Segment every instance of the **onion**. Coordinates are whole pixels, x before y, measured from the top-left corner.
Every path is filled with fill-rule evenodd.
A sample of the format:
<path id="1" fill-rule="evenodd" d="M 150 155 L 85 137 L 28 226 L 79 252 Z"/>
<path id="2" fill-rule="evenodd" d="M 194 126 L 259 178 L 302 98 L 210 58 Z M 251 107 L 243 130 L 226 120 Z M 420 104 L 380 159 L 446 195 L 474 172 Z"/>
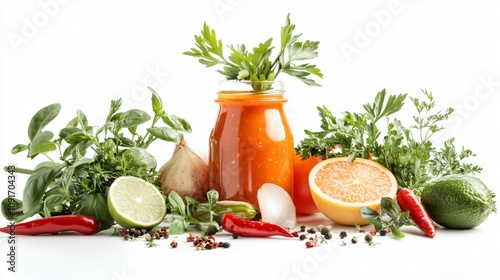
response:
<path id="1" fill-rule="evenodd" d="M 281 225 L 287 228 L 294 228 L 296 225 L 296 210 L 292 199 L 288 193 L 282 188 L 277 185 L 270 183 L 265 183 L 260 188 L 257 195 L 262 221 Z"/>
<path id="2" fill-rule="evenodd" d="M 174 191 L 182 197 L 188 196 L 199 201 L 204 202 L 208 201 L 206 195 L 209 189 L 208 164 L 189 147 L 183 138 L 176 146 L 171 157 L 159 170 L 159 175 L 157 180 L 161 183 L 163 191 L 167 196 L 172 191 Z"/>

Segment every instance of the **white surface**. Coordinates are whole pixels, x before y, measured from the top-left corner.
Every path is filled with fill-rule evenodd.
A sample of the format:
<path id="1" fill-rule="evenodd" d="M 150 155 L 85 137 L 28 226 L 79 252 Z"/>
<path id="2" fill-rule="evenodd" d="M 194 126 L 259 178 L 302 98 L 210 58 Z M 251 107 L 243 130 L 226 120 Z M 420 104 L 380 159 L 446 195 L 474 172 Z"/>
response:
<path id="1" fill-rule="evenodd" d="M 62 112 L 50 127 L 58 129 L 73 117 L 80 108 L 93 124 L 101 124 L 111 99 L 123 98 L 127 107 L 149 108 L 149 97 L 144 88 L 151 85 L 161 94 L 168 112 L 185 118 L 193 125 L 193 133 L 186 135 L 188 144 L 206 154 L 208 134 L 215 120 L 216 106 L 213 101 L 220 76 L 214 69 L 206 69 L 193 58 L 181 54 L 194 45 L 193 36 L 199 32 L 205 20 L 226 44 L 246 43 L 250 47 L 273 36 L 278 44 L 279 31 L 288 12 L 304 39 L 320 40 L 319 59 L 315 61 L 325 75 L 321 88 L 311 88 L 287 76 L 280 76 L 286 83 L 288 101 L 286 109 L 297 143 L 302 137 L 303 129 L 316 129 L 319 125 L 315 106 L 326 104 L 335 112 L 362 110 L 362 104 L 372 101 L 376 93 L 385 87 L 390 94 L 405 93 L 419 97 L 421 88 L 433 91 L 439 108 L 455 107 L 458 111 L 448 123 L 444 134 L 437 141 L 456 136 L 456 145 L 472 149 L 478 155 L 472 160 L 485 169 L 479 176 L 495 193 L 500 193 L 497 177 L 498 163 L 498 110 L 500 103 L 500 40 L 498 34 L 500 5 L 495 1 L 367 1 L 243 1 L 239 0 L 179 1 L 60 1 L 50 0 L 28 1 L 1 1 L 0 6 L 0 125 L 1 129 L 0 156 L 2 166 L 13 163 L 30 168 L 37 164 L 19 155 L 11 155 L 10 150 L 15 144 L 27 142 L 27 126 L 32 115 L 41 107 L 56 102 L 62 103 Z M 499 227 L 498 214 L 493 214 L 484 224 L 474 230 L 464 231 L 439 230 L 434 239 L 409 234 L 402 242 L 383 237 L 379 246 L 371 247 L 361 244 L 341 248 L 336 239 L 325 249 L 305 250 L 302 241 L 237 239 L 229 250 L 198 252 L 184 244 L 172 251 L 164 241 L 158 249 L 148 249 L 140 242 L 130 243 L 100 235 L 91 237 L 64 236 L 22 237 L 18 239 L 18 271 L 15 275 L 6 270 L 7 238 L 0 236 L 0 279 L 118 279 L 136 279 L 141 276 L 165 278 L 180 275 L 180 279 L 199 277 L 216 278 L 311 279 L 327 276 L 337 279 L 377 279 L 398 277 L 404 279 L 492 279 L 498 277 L 498 263 L 494 259 L 500 250 L 496 237 Z M 152 149 L 159 163 L 170 157 L 173 146 L 161 142 Z M 302 267 L 304 274 L 286 274 L 295 266 Z M 24 177 L 19 177 L 17 193 L 21 196 Z M 408 121 L 413 113 L 409 111 L 399 117 Z M 0 180 L 6 182 L 6 175 L 2 173 Z"/>

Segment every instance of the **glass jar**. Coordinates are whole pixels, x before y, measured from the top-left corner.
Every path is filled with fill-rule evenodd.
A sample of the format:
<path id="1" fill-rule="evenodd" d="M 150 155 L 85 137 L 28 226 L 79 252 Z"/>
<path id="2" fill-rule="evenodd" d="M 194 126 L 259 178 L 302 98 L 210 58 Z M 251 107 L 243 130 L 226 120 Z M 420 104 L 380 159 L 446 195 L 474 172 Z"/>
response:
<path id="1" fill-rule="evenodd" d="M 272 183 L 284 188 L 293 198 L 293 174 L 294 140 L 283 107 L 287 100 L 284 96 L 284 83 L 279 81 L 272 82 L 272 89 L 260 91 L 252 88 L 263 88 L 254 82 L 236 81 L 222 81 L 220 87 L 216 101 L 219 105 L 218 115 L 209 139 L 209 168 L 210 188 L 218 191 L 221 199 L 247 201 L 258 209 L 257 191 L 265 183 Z"/>

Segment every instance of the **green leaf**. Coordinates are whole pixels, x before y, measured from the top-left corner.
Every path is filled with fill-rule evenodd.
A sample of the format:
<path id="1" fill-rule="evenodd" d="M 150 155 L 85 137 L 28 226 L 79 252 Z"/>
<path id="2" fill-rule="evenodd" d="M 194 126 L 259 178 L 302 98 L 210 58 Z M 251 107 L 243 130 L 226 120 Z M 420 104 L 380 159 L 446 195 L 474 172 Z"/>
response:
<path id="1" fill-rule="evenodd" d="M 56 150 L 57 148 L 56 144 L 50 140 L 55 136 L 52 132 L 48 131 L 44 131 L 36 135 L 32 142 L 30 143 L 28 156 L 33 157 L 38 154 L 40 153 L 44 153 Z"/>
<path id="2" fill-rule="evenodd" d="M 27 145 L 22 144 L 18 144 L 12 148 L 11 151 L 12 154 L 16 154 L 26 150 L 29 148 Z"/>
<path id="3" fill-rule="evenodd" d="M 174 191 L 171 191 L 168 196 L 168 200 L 170 207 L 171 212 L 174 212 L 182 216 L 186 216 L 186 207 L 184 202 L 180 196 Z"/>
<path id="4" fill-rule="evenodd" d="M 54 119 L 59 113 L 61 109 L 61 105 L 57 103 L 50 105 L 45 107 L 39 110 L 32 118 L 29 125 L 28 130 L 28 134 L 30 141 L 33 141 L 38 134 L 42 131 L 44 127 Z"/>
<path id="5" fill-rule="evenodd" d="M 43 207 L 43 203 L 40 203 L 33 208 L 33 209 L 26 213 L 23 212 L 23 203 L 20 199 L 12 198 L 7 197 L 2 200 L 1 204 L 1 208 L 2 214 L 6 219 L 10 221 L 14 221 L 18 223 L 37 214 L 42 211 Z"/>
<path id="6" fill-rule="evenodd" d="M 164 123 L 168 125 L 172 128 L 178 131 L 190 132 L 192 131 L 191 126 L 185 119 L 177 117 L 178 116 L 165 114 L 161 117 Z"/>
<path id="7" fill-rule="evenodd" d="M 86 129 L 88 126 L 88 121 L 86 116 L 81 110 L 77 110 L 77 115 L 78 121 L 82 129 L 86 130 Z"/>
<path id="8" fill-rule="evenodd" d="M 209 205 L 209 209 L 212 210 L 215 205 L 218 201 L 219 197 L 219 193 L 216 190 L 212 189 L 207 192 L 207 196 Z"/>
<path id="9" fill-rule="evenodd" d="M 291 47 L 289 51 L 289 60 L 293 61 L 296 60 L 309 60 L 318 57 L 318 52 L 316 51 L 318 48 L 319 42 L 317 41 L 310 41 L 308 40 L 304 42 L 295 42 Z"/>
<path id="10" fill-rule="evenodd" d="M 381 208 L 383 212 L 387 213 L 388 216 L 392 218 L 396 218 L 400 216 L 401 211 L 399 206 L 395 200 L 389 197 L 382 197 L 381 200 Z"/>
<path id="11" fill-rule="evenodd" d="M 152 87 L 148 86 L 148 88 L 152 93 L 152 109 L 156 116 L 161 116 L 164 114 L 162 101 L 160 96 Z"/>
<path id="12" fill-rule="evenodd" d="M 177 217 L 170 223 L 169 228 L 169 233 L 173 235 L 181 234 L 185 232 L 188 226 L 188 223 L 182 218 Z"/>
<path id="13" fill-rule="evenodd" d="M 365 206 L 360 209 L 360 214 L 363 219 L 374 219 L 378 217 L 379 217 L 379 213 L 376 211 L 368 207 Z"/>
<path id="14" fill-rule="evenodd" d="M 77 211 L 77 214 L 86 215 L 93 217 L 99 220 L 100 226 L 100 230 L 104 230 L 109 228 L 114 225 L 114 220 L 111 216 L 108 209 L 106 195 L 102 193 L 88 193 L 84 194 L 80 201 L 80 207 Z"/>
<path id="15" fill-rule="evenodd" d="M 123 155 L 125 157 L 129 157 L 131 160 L 132 166 L 137 168 L 142 167 L 143 167 L 147 169 L 152 169 L 156 168 L 157 164 L 157 162 L 154 156 L 142 148 L 132 147 L 124 152 Z"/>
<path id="16" fill-rule="evenodd" d="M 380 231 L 383 227 L 383 222 L 378 219 L 370 219 L 370 223 L 374 225 L 375 231 Z"/>
<path id="17" fill-rule="evenodd" d="M 54 210 L 57 207 L 62 205 L 63 203 L 67 198 L 64 194 L 59 193 L 55 193 L 45 197 L 44 200 L 44 209 L 47 209 L 48 213 L 45 213 L 45 217 L 50 216 L 50 211 Z"/>
<path id="18" fill-rule="evenodd" d="M 22 201 L 14 197 L 7 197 L 2 200 L 1 205 L 1 211 L 3 216 L 8 220 L 15 220 L 15 217 L 21 213 L 22 213 L 22 205 L 23 205 Z"/>
<path id="19" fill-rule="evenodd" d="M 120 127 L 126 128 L 139 125 L 148 121 L 151 119 L 150 115 L 143 111 L 138 109 L 132 109 L 122 113 L 119 118 L 119 121 Z"/>
<path id="20" fill-rule="evenodd" d="M 45 192 L 51 183 L 55 176 L 55 175 L 65 166 L 50 162 L 45 162 L 38 165 L 30 176 L 27 180 L 23 193 L 23 212 L 26 213 L 30 212 L 33 208 L 39 204 Z"/>
<path id="21" fill-rule="evenodd" d="M 87 164 L 94 162 L 94 158 L 81 158 L 79 159 L 72 164 L 69 168 L 71 168 L 73 169 L 79 166 Z"/>
<path id="22" fill-rule="evenodd" d="M 75 144 L 84 140 L 88 138 L 88 136 L 79 128 L 73 128 L 69 127 L 71 128 L 62 128 L 59 134 L 59 137 L 66 141 L 69 144 Z"/>
<path id="23" fill-rule="evenodd" d="M 390 225 L 391 232 L 394 237 L 398 239 L 401 239 L 405 237 L 405 235 L 396 225 L 392 225 L 391 227 Z"/>
<path id="24" fill-rule="evenodd" d="M 178 131 L 169 127 L 151 127 L 146 130 L 153 136 L 165 141 L 172 142 L 176 143 L 177 144 L 181 141 L 181 136 Z"/>

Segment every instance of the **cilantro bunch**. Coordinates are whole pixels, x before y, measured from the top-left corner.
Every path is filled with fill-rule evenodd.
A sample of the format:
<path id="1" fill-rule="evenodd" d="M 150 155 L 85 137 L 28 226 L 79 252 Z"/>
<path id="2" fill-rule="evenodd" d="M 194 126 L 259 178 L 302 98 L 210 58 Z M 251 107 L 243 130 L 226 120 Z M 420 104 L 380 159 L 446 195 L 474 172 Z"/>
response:
<path id="1" fill-rule="evenodd" d="M 274 59 L 270 59 L 274 48 L 272 45 L 273 39 L 271 38 L 255 47 L 250 52 L 244 44 L 232 45 L 227 46 L 230 51 L 230 56 L 225 56 L 222 41 L 217 39 L 215 30 L 211 29 L 205 22 L 200 35 L 195 35 L 196 47 L 184 52 L 183 54 L 198 58 L 199 62 L 207 67 L 211 67 L 221 65 L 223 68 L 216 71 L 225 76 L 227 80 L 252 81 L 252 85 L 255 90 L 266 90 L 272 88 L 272 81 L 282 72 L 297 78 L 308 85 L 315 86 L 320 86 L 309 76 L 312 74 L 321 78 L 324 76 L 319 69 L 315 65 L 303 62 L 318 57 L 317 49 L 319 45 L 319 41 L 297 41 L 302 34 L 294 35 L 295 25 L 291 23 L 289 14 L 286 19 L 286 24 L 281 29 L 281 44 L 277 55 Z"/>

